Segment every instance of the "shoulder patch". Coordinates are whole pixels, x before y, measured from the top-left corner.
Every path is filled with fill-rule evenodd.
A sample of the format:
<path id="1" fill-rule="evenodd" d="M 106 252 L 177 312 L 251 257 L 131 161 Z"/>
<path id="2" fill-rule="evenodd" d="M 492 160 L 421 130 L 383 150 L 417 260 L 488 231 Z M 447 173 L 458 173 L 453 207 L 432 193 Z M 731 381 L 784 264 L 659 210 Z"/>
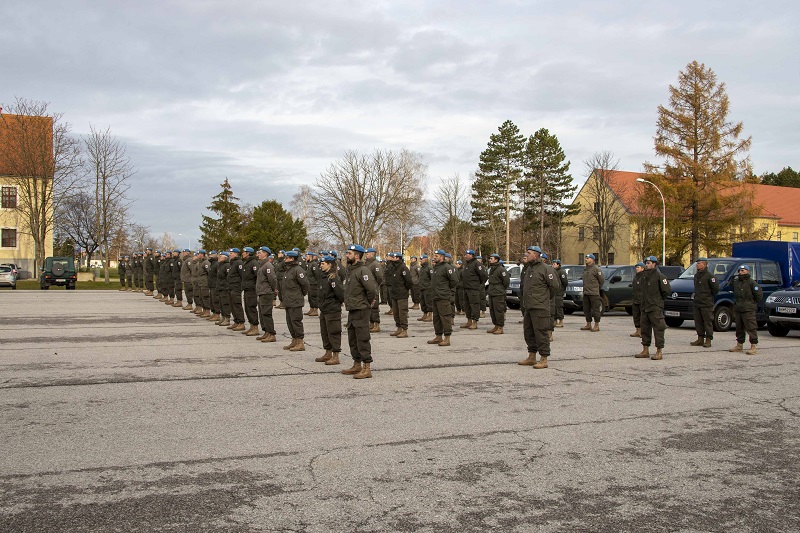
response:
<path id="1" fill-rule="evenodd" d="M 712 277 L 711 280 L 712 282 L 716 282 L 716 281 L 715 277 Z"/>
<path id="2" fill-rule="evenodd" d="M 368 275 L 364 275 L 363 278 L 364 281 L 368 281 L 369 280 L 369 276 Z"/>
<path id="3" fill-rule="evenodd" d="M 548 274 L 548 279 L 553 279 L 553 274 Z"/>
<path id="4" fill-rule="evenodd" d="M 402 275 L 405 276 L 406 276 L 406 271 L 402 271 Z"/>
<path id="5" fill-rule="evenodd" d="M 302 272 L 298 274 L 299 278 L 304 278 L 304 274 Z"/>
<path id="6" fill-rule="evenodd" d="M 502 273 L 501 271 L 501 276 L 504 277 L 506 276 L 506 272 L 504 270 Z"/>
<path id="7" fill-rule="evenodd" d="M 243 269 L 243 265 L 241 264 L 239 264 L 238 267 L 239 270 Z"/>
<path id="8" fill-rule="evenodd" d="M 758 291 L 760 289 L 758 288 L 760 287 L 756 286 L 755 285 L 754 290 Z"/>
<path id="9" fill-rule="evenodd" d="M 453 270 L 452 272 L 452 269 L 448 269 L 448 273 L 451 274 L 452 274 Z"/>
<path id="10" fill-rule="evenodd" d="M 664 285 L 668 284 L 668 281 L 665 277 L 662 281 L 662 282 Z"/>
<path id="11" fill-rule="evenodd" d="M 336 282 L 334 281 L 333 280 L 330 284 L 331 288 L 335 288 L 336 286 Z"/>

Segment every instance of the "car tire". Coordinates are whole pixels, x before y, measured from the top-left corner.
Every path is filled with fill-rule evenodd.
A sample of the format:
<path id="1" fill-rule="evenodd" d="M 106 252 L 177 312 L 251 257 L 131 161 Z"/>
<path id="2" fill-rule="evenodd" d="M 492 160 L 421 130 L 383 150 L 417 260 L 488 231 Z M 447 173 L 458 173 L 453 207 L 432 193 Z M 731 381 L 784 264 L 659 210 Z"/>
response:
<path id="1" fill-rule="evenodd" d="M 733 323 L 733 316 L 732 309 L 726 305 L 722 305 L 715 309 L 713 327 L 714 331 L 721 332 L 729 331 Z"/>
<path id="2" fill-rule="evenodd" d="M 775 323 L 771 322 L 767 322 L 767 328 L 770 334 L 771 335 L 777 337 L 784 337 L 789 333 L 790 329 L 787 327 L 777 323 Z"/>
<path id="3" fill-rule="evenodd" d="M 49 290 L 49 286 L 45 285 L 42 285 L 41 288 L 41 290 Z"/>
<path id="4" fill-rule="evenodd" d="M 683 324 L 685 320 L 680 318 L 672 317 L 665 317 L 665 322 L 668 327 L 678 328 L 679 327 Z"/>
<path id="5" fill-rule="evenodd" d="M 566 315 L 571 315 L 573 314 L 575 310 L 570 308 L 568 309 L 564 309 L 565 316 Z"/>
<path id="6" fill-rule="evenodd" d="M 632 306 L 629 306 L 625 307 L 625 310 L 629 316 L 632 316 L 633 314 L 633 310 Z"/>

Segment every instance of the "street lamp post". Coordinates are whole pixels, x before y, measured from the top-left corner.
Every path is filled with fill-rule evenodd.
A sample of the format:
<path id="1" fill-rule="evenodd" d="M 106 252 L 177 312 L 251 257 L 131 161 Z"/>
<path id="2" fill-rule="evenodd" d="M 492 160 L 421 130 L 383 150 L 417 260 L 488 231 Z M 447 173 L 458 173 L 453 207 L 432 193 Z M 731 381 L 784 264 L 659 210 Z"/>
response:
<path id="1" fill-rule="evenodd" d="M 658 186 L 652 182 L 641 178 L 637 178 L 636 182 L 647 183 L 653 186 L 658 192 L 662 200 L 663 213 L 662 218 L 662 253 L 661 264 L 666 264 L 666 249 L 665 245 L 666 235 L 666 206 L 665 199 L 662 192 Z"/>
<path id="2" fill-rule="evenodd" d="M 183 236 L 183 237 L 187 238 L 187 242 L 188 244 L 187 249 L 190 249 L 191 251 L 191 241 L 189 237 L 180 233 L 178 233 L 179 236 Z"/>

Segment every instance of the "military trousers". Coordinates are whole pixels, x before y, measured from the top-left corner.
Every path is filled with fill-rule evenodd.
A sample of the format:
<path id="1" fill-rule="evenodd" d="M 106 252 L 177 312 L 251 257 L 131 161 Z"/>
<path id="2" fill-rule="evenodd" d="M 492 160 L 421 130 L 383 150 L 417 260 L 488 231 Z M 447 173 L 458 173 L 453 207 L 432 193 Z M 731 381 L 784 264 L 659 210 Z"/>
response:
<path id="1" fill-rule="evenodd" d="M 746 337 L 746 333 L 749 338 L 751 344 L 758 344 L 758 337 L 756 316 L 754 311 L 746 311 L 742 312 L 734 309 L 734 318 L 736 330 L 736 339 L 738 344 L 744 344 Z"/>
<path id="2" fill-rule="evenodd" d="M 592 322 L 592 319 L 599 324 L 602 314 L 602 296 L 598 295 L 589 295 L 583 294 L 583 308 L 585 319 L 587 323 Z"/>
<path id="3" fill-rule="evenodd" d="M 193 286 L 191 282 L 183 282 L 183 290 L 185 294 L 187 303 L 188 305 L 192 305 L 194 302 L 194 290 Z"/>
<path id="4" fill-rule="evenodd" d="M 303 314 L 303 307 L 285 307 L 286 323 L 292 338 L 297 339 L 304 339 Z"/>
<path id="5" fill-rule="evenodd" d="M 380 286 L 381 303 L 388 303 L 389 301 L 388 287 L 385 283 Z"/>
<path id="6" fill-rule="evenodd" d="M 335 353 L 341 352 L 342 324 L 342 311 L 335 313 L 320 314 L 319 318 L 321 339 L 325 350 Z"/>
<path id="7" fill-rule="evenodd" d="M 505 296 L 489 296 L 490 309 L 489 307 L 492 324 L 499 327 L 504 327 L 505 323 L 505 317 L 507 309 L 506 299 Z"/>
<path id="8" fill-rule="evenodd" d="M 464 290 L 461 286 L 456 288 L 455 305 L 455 309 L 460 312 L 466 307 Z"/>
<path id="9" fill-rule="evenodd" d="M 470 289 L 464 289 L 465 299 L 465 305 L 464 309 L 467 319 L 476 321 L 480 319 L 480 313 L 481 309 L 480 300 L 480 290 Z"/>
<path id="10" fill-rule="evenodd" d="M 182 295 L 183 291 L 182 282 L 179 280 L 173 282 L 174 285 L 175 297 L 177 301 L 182 301 Z"/>
<path id="11" fill-rule="evenodd" d="M 230 296 L 230 292 L 226 290 L 218 290 L 219 306 L 219 311 L 222 318 L 230 318 L 231 314 Z"/>
<path id="12" fill-rule="evenodd" d="M 319 308 L 318 295 L 318 290 L 314 284 L 316 282 L 312 282 L 309 287 L 308 296 L 308 300 L 310 308 Z M 311 287 L 315 287 L 312 291 Z"/>
<path id="13" fill-rule="evenodd" d="M 397 328 L 408 329 L 408 312 L 409 308 L 408 301 L 408 297 L 403 299 L 392 299 L 392 309 L 394 321 Z"/>
<path id="14" fill-rule="evenodd" d="M 355 362 L 371 363 L 373 360 L 371 353 L 371 336 L 369 330 L 369 326 L 370 308 L 352 310 L 348 311 L 347 330 L 349 347 L 351 355 Z"/>
<path id="15" fill-rule="evenodd" d="M 479 290 L 479 307 L 481 312 L 485 312 L 487 308 L 487 303 L 486 286 L 482 284 Z"/>
<path id="16" fill-rule="evenodd" d="M 663 309 L 657 308 L 648 312 L 643 310 L 641 313 L 641 337 L 643 346 L 649 347 L 654 336 L 656 348 L 665 348 L 665 331 L 667 327 L 663 315 Z"/>
<path id="17" fill-rule="evenodd" d="M 433 303 L 431 294 L 430 289 L 421 289 L 421 308 L 424 313 L 433 312 Z"/>
<path id="18" fill-rule="evenodd" d="M 641 328 L 641 304 L 633 303 L 632 306 L 632 316 L 634 324 L 634 327 L 638 329 Z"/>
<path id="19" fill-rule="evenodd" d="M 564 320 L 564 304 L 563 293 L 559 293 L 555 299 L 555 320 Z"/>
<path id="20" fill-rule="evenodd" d="M 374 303 L 370 309 L 370 323 L 380 323 L 380 311 L 377 297 Z"/>
<path id="21" fill-rule="evenodd" d="M 171 277 L 169 277 L 165 279 L 164 284 L 164 288 L 166 292 L 166 293 L 170 298 L 174 298 L 175 296 L 175 285 Z"/>
<path id="22" fill-rule="evenodd" d="M 246 289 L 243 291 L 244 309 L 247 321 L 251 325 L 259 325 L 258 302 L 257 295 L 255 289 Z"/>
<path id="23" fill-rule="evenodd" d="M 145 276 L 145 288 L 149 291 L 153 291 L 155 287 L 154 282 L 154 277 L 152 273 L 146 273 Z"/>
<path id="24" fill-rule="evenodd" d="M 131 272 L 126 272 L 126 280 L 127 288 L 133 288 L 133 273 Z"/>
<path id="25" fill-rule="evenodd" d="M 231 313 L 236 324 L 243 324 L 245 320 L 243 308 L 242 303 L 242 291 L 229 291 L 230 299 L 230 305 Z"/>
<path id="26" fill-rule="evenodd" d="M 549 310 L 533 309 L 526 309 L 524 314 L 523 327 L 524 338 L 527 346 L 528 353 L 537 353 L 544 357 L 550 357 L 550 346 L 549 335 L 551 330 L 552 318 Z"/>
<path id="27" fill-rule="evenodd" d="M 452 334 L 454 314 L 453 311 L 453 304 L 448 300 L 435 300 L 433 303 L 433 319 L 434 331 L 437 336 L 449 336 Z"/>
<path id="28" fill-rule="evenodd" d="M 141 285 L 140 285 L 139 281 L 140 283 L 139 273 L 135 271 L 134 273 L 133 282 L 134 288 L 139 289 Z"/>
<path id="29" fill-rule="evenodd" d="M 119 275 L 120 283 L 121 287 L 125 288 L 126 281 L 125 274 L 123 273 Z"/>
<path id="30" fill-rule="evenodd" d="M 219 295 L 216 287 L 209 287 L 210 303 L 210 307 L 212 314 L 216 314 L 220 313 L 219 300 Z"/>
<path id="31" fill-rule="evenodd" d="M 257 296 L 259 315 L 259 324 L 264 332 L 274 335 L 276 334 L 273 316 L 273 312 L 274 294 L 265 294 Z"/>
<path id="32" fill-rule="evenodd" d="M 204 307 L 203 302 L 201 288 L 199 283 L 193 281 L 192 284 L 193 296 L 195 304 Z"/>
<path id="33" fill-rule="evenodd" d="M 211 304 L 210 289 L 207 287 L 202 287 L 198 287 L 198 289 L 199 300 L 199 304 L 205 309 L 210 310 Z"/>
<path id="34" fill-rule="evenodd" d="M 714 310 L 712 306 L 693 306 L 693 318 L 697 335 L 700 338 L 713 339 Z"/>
<path id="35" fill-rule="evenodd" d="M 418 284 L 414 284 L 416 285 L 412 285 L 411 294 L 412 301 L 415 305 L 420 303 L 421 299 L 421 292 Z"/>

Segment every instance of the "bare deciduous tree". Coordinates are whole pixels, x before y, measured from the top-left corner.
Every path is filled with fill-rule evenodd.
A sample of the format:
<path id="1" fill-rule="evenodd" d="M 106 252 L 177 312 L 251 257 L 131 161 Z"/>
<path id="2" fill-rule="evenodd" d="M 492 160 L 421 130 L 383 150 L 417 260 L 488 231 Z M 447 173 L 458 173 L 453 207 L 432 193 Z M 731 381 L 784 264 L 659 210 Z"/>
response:
<path id="1" fill-rule="evenodd" d="M 20 215 L 21 232 L 32 236 L 35 248 L 34 271 L 44 262 L 48 239 L 54 230 L 54 215 L 63 199 L 67 198 L 81 175 L 81 155 L 80 142 L 70 135 L 70 125 L 62 120 L 62 114 L 48 112 L 49 104 L 17 98 L 0 117 L 5 146 L 0 151 L 0 163 L 7 180 L 17 187 L 17 211 Z"/>
<path id="2" fill-rule="evenodd" d="M 113 241 L 118 240 L 118 235 L 125 226 L 125 218 L 131 201 L 126 196 L 129 188 L 128 179 L 136 172 L 126 152 L 125 145 L 112 135 L 109 128 L 103 131 L 98 130 L 91 126 L 89 135 L 85 140 L 87 163 L 91 182 L 93 182 L 98 235 L 98 241 L 101 246 L 101 259 L 105 274 L 105 283 L 109 282 L 108 264 L 111 259 Z"/>
<path id="3" fill-rule="evenodd" d="M 421 180 L 419 173 L 425 169 L 418 155 L 406 150 L 396 152 L 377 149 L 367 156 L 354 151 L 347 151 L 341 160 L 335 162 L 317 179 L 312 197 L 314 205 L 318 206 L 320 227 L 342 243 L 362 243 L 367 246 L 374 241 L 385 227 L 404 207 L 418 199 L 417 195 L 409 193 L 409 188 L 418 187 Z"/>
<path id="4" fill-rule="evenodd" d="M 97 226 L 96 207 L 93 195 L 84 190 L 80 190 L 63 201 L 59 206 L 56 225 L 60 232 L 69 236 L 73 242 L 86 251 L 87 267 L 92 255 L 99 247 Z"/>
<path id="5" fill-rule="evenodd" d="M 457 254 L 461 251 L 473 246 L 474 231 L 470 221 L 472 188 L 470 183 L 461 178 L 457 173 L 450 177 L 441 179 L 439 187 L 435 191 L 432 203 L 430 220 L 434 224 L 430 229 L 439 233 L 441 244 L 447 249 Z"/>
<path id="6" fill-rule="evenodd" d="M 614 252 L 615 233 L 621 229 L 627 215 L 625 208 L 615 195 L 614 190 L 620 193 L 623 185 L 615 181 L 615 174 L 618 170 L 619 162 L 611 151 L 603 151 L 596 153 L 584 162 L 585 168 L 588 178 L 583 190 L 589 205 L 579 226 L 584 228 L 588 238 L 598 246 L 600 264 L 608 264 L 609 253 Z"/>

